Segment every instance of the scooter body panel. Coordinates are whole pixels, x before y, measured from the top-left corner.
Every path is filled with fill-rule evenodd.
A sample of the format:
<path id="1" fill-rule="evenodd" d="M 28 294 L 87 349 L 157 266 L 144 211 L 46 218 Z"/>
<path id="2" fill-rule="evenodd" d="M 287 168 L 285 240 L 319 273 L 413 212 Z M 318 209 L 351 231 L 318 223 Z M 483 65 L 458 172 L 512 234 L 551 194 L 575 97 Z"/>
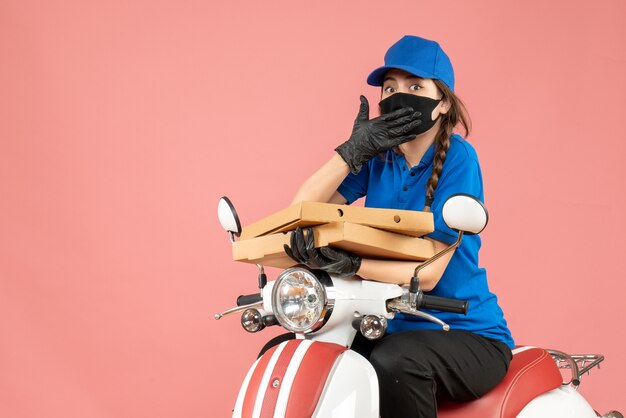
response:
<path id="1" fill-rule="evenodd" d="M 334 301 L 333 311 L 328 321 L 319 332 L 307 334 L 305 338 L 320 341 L 332 342 L 347 346 L 351 345 L 357 331 L 352 326 L 351 321 L 346 321 L 346 318 L 355 318 L 355 313 L 364 314 L 379 315 L 391 320 L 395 315 L 388 311 L 386 305 L 387 300 L 402 296 L 402 290 L 399 286 L 395 286 L 384 283 L 363 280 L 353 277 L 347 278 L 332 276 L 333 284 L 332 288 L 327 289 L 328 297 Z"/>
<path id="2" fill-rule="evenodd" d="M 364 357 L 353 351 L 347 350 L 337 360 L 336 364 L 328 378 L 314 414 L 313 418 L 343 418 L 347 417 L 378 418 L 379 414 L 378 380 L 375 371 L 370 363 Z"/>
<path id="3" fill-rule="evenodd" d="M 525 406 L 523 410 L 517 415 L 517 418 L 540 418 L 544 417 L 557 418 L 597 418 L 595 411 L 582 396 L 570 385 L 563 385 L 561 387 L 545 393 L 535 398 Z"/>

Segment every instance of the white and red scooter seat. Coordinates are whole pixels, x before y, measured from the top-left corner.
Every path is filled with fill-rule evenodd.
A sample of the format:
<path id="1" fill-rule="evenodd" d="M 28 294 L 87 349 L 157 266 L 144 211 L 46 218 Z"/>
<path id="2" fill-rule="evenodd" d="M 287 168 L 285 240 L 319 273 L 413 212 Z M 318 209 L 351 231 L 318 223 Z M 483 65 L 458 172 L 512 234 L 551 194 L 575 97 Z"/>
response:
<path id="1" fill-rule="evenodd" d="M 438 417 L 443 418 L 515 418 L 529 402 L 541 394 L 557 388 L 562 384 L 562 376 L 551 355 L 544 349 L 528 346 L 520 346 L 513 349 L 513 357 L 508 371 L 503 380 L 493 389 L 478 400 L 467 403 L 439 405 Z"/>

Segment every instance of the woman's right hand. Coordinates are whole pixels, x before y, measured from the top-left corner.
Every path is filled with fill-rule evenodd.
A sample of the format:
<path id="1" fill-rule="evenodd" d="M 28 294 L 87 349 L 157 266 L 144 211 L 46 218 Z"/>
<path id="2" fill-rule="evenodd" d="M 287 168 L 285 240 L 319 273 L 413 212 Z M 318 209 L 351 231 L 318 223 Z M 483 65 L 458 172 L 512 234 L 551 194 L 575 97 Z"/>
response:
<path id="1" fill-rule="evenodd" d="M 414 112 L 410 106 L 369 120 L 369 105 L 365 96 L 360 96 L 361 105 L 350 138 L 334 150 L 345 160 L 353 174 L 358 174 L 363 164 L 379 153 L 386 151 L 415 138 L 416 134 L 406 134 L 421 123 L 421 112 Z"/>
<path id="2" fill-rule="evenodd" d="M 313 269 L 320 269 L 332 274 L 344 277 L 356 275 L 361 265 L 361 257 L 355 254 L 345 251 L 327 246 L 315 247 L 313 228 L 302 229 L 301 227 L 297 227 L 291 234 L 290 241 L 290 245 L 284 244 L 284 250 L 287 255 L 296 262 L 307 266 Z"/>

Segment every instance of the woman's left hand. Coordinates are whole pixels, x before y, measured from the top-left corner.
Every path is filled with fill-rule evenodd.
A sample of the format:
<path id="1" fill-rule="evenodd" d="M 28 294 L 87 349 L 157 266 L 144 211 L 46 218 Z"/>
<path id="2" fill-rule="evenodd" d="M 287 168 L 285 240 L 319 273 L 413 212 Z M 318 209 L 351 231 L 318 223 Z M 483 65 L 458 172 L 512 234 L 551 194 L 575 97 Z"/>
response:
<path id="1" fill-rule="evenodd" d="M 357 273 L 361 264 L 361 257 L 352 253 L 326 246 L 325 247 L 315 248 L 312 228 L 303 229 L 299 227 L 291 233 L 290 245 L 284 245 L 284 249 L 287 255 L 295 261 L 299 263 L 304 264 L 313 269 L 320 269 L 332 274 L 343 276 L 351 276 Z"/>

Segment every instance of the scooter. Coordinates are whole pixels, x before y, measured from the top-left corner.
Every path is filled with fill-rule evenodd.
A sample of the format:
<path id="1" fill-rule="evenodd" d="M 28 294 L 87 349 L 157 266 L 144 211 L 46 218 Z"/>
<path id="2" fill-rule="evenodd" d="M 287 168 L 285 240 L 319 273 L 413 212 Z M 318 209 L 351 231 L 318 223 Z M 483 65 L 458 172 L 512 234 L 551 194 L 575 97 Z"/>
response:
<path id="1" fill-rule="evenodd" d="M 446 331 L 451 327 L 435 316 L 420 310 L 424 308 L 467 314 L 468 302 L 426 295 L 419 287 L 419 271 L 459 245 L 464 235 L 480 233 L 487 226 L 488 217 L 486 209 L 479 200 L 469 195 L 459 194 L 451 197 L 443 204 L 442 215 L 446 224 L 458 233 L 456 243 L 417 266 L 408 287 L 365 280 L 355 277 L 336 277 L 321 271 L 298 266 L 283 270 L 274 281 L 268 282 L 263 266 L 258 265 L 260 293 L 240 296 L 236 307 L 215 315 L 215 319 L 241 312 L 241 324 L 247 332 L 257 332 L 269 326 L 278 325 L 295 334 L 296 339 L 284 342 L 271 348 L 255 361 L 246 375 L 238 395 L 232 416 L 236 418 L 309 418 L 379 418 L 379 396 L 376 372 L 367 359 L 349 349 L 357 332 L 371 340 L 379 339 L 385 334 L 387 323 L 397 313 L 415 315 L 438 324 Z M 599 416 L 577 390 L 582 375 L 599 366 L 605 357 L 593 354 L 571 355 L 558 351 L 529 346 L 513 348 L 513 356 L 508 372 L 502 382 L 480 399 L 466 403 L 439 405 L 438 416 L 445 418 L 510 418 L 591 418 L 601 416 L 607 418 L 624 418 L 620 412 L 614 410 Z M 218 204 L 218 215 L 222 226 L 228 233 L 232 243 L 241 232 L 241 225 L 233 204 L 226 196 Z M 560 369 L 569 369 L 572 378 L 564 383 Z"/>

